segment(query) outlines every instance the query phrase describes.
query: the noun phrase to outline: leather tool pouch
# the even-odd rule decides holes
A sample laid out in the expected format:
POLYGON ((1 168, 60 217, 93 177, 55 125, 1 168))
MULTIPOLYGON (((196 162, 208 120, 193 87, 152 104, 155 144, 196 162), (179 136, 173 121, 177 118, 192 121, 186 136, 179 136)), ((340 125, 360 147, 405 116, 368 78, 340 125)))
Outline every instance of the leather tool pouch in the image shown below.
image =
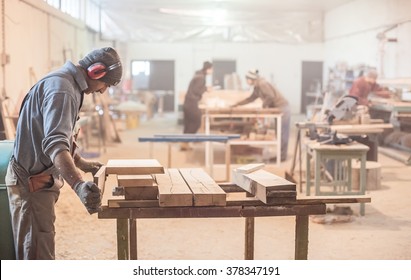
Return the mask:
POLYGON ((39 174, 31 176, 28 178, 29 188, 30 192, 35 192, 39 190, 52 187, 54 183, 54 179, 52 175, 44 172, 39 174))

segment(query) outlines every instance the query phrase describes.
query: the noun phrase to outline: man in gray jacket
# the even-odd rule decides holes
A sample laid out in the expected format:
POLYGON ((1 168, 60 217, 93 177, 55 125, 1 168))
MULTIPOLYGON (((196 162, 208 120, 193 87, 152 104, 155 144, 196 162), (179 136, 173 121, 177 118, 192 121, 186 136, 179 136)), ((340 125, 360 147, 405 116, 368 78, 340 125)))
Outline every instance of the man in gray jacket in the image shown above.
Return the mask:
POLYGON ((108 87, 116 85, 120 82, 122 74, 122 67, 120 59, 116 51, 109 47, 92 51, 79 61, 78 65, 68 62, 58 70, 48 74, 34 85, 26 96, 21 107, 17 127, 13 153, 8 168, 6 177, 15 247, 16 259, 55 259, 55 253, 55 204, 58 199, 64 180, 74 190, 90 214, 98 212, 101 206, 101 194, 99 188, 92 182, 83 180, 80 170, 94 174, 101 167, 101 163, 85 161, 75 150, 75 126, 81 108, 84 95, 96 92, 103 93, 108 87))

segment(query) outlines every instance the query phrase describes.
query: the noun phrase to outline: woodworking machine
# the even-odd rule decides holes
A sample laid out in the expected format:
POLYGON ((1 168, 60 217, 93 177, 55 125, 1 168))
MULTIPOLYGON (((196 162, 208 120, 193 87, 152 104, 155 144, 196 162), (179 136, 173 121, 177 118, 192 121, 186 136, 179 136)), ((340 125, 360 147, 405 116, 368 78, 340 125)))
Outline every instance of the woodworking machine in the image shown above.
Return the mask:
POLYGON ((337 135, 337 131, 331 131, 330 127, 333 123, 334 120, 347 120, 351 119, 355 116, 357 108, 358 98, 351 96, 343 96, 332 109, 326 111, 326 116, 327 122, 321 123, 298 123, 296 127, 308 129, 308 135, 312 141, 316 139, 319 143, 328 144, 346 144, 351 142, 354 140, 353 137, 349 137, 337 135), (323 129, 324 133, 318 134, 317 129, 319 128, 323 129))
POLYGON ((355 115, 358 102, 358 98, 353 96, 343 96, 332 109, 326 112, 327 116, 327 120, 330 125, 332 124, 334 120, 347 120, 352 119, 355 115))

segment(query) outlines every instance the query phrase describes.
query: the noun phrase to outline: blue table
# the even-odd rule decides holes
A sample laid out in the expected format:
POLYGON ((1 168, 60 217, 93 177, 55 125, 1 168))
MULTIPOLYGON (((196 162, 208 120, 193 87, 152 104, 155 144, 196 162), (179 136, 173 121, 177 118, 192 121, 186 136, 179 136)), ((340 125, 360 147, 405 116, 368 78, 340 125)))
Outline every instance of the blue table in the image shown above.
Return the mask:
MULTIPOLYGON (((170 168, 171 166, 171 143, 188 142, 209 142, 210 144, 213 142, 218 142, 227 143, 229 140, 241 138, 239 134, 177 134, 157 134, 150 137, 138 137, 139 142, 150 142, 150 158, 154 157, 153 156, 153 147, 152 143, 157 142, 163 142, 168 143, 168 148, 167 167, 170 168)), ((213 176, 213 150, 212 145, 209 150, 205 149, 206 157, 206 166, 210 175, 213 176)))

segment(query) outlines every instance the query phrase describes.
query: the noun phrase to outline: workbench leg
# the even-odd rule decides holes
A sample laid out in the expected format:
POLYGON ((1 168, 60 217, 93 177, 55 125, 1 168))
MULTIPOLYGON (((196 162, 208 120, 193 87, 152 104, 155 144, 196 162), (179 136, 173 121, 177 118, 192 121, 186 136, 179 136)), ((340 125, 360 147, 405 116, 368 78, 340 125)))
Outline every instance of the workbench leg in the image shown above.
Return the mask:
MULTIPOLYGON (((366 170, 366 153, 364 153, 361 157, 360 177, 360 193, 363 195, 365 195, 366 183, 366 175, 367 177, 366 170)), ((360 215, 363 216, 365 215, 365 203, 360 203, 360 215)))
POLYGON ((277 142, 276 140, 277 157, 276 159, 278 167, 281 163, 281 159, 282 139, 282 117, 281 115, 277 117, 276 122, 276 134, 277 142))
MULTIPOLYGON (((211 142, 207 141, 205 143, 205 166, 208 167, 210 162, 210 143, 211 142)), ((205 135, 210 135, 210 118, 208 114, 208 112, 206 112, 205 117, 205 135)))
POLYGON ((308 151, 308 147, 307 149, 306 156, 306 195, 309 196, 310 196, 311 180, 311 169, 310 162, 312 157, 311 156, 308 151))
POLYGON ((321 191, 321 168, 322 158, 319 152, 317 151, 315 151, 314 161, 315 161, 315 183, 315 195, 320 195, 321 191))
MULTIPOLYGON (((209 171, 209 175, 213 178, 213 171, 214 155, 214 147, 212 142, 209 143, 210 145, 208 162, 206 162, 206 167, 207 167, 209 171)), ((206 143, 208 143, 207 141, 206 143)))
POLYGON ((254 258, 254 234, 255 222, 255 218, 253 217, 246 217, 245 220, 245 254, 244 259, 247 260, 253 260, 254 258))
POLYGON ((308 234, 309 216, 307 215, 297 215, 296 218, 295 242, 295 259, 298 260, 307 260, 308 252, 308 234))
POLYGON ((348 159, 348 179, 347 177, 348 181, 348 191, 351 192, 352 190, 352 159, 348 159))
POLYGON ((227 142, 226 145, 225 157, 226 171, 226 180, 227 182, 230 181, 230 172, 231 166, 230 168, 231 162, 231 146, 229 142, 227 142))
POLYGON ((137 223, 136 219, 129 219, 129 227, 130 249, 130 260, 137 260, 137 223))
MULTIPOLYGON (((302 180, 302 149, 302 141, 301 136, 300 134, 299 143, 299 154, 298 152, 299 160, 299 175, 300 189, 300 193, 303 193, 302 180)), ((301 135, 301 131, 299 128, 299 132, 301 135)))
POLYGON ((127 225, 128 220, 126 219, 117 219, 117 249, 118 259, 121 260, 127 260, 129 259, 128 238, 128 223, 127 225))
POLYGON ((167 163, 167 167, 170 168, 171 168, 172 154, 171 156, 172 150, 172 144, 170 143, 168 143, 168 152, 167 163))

